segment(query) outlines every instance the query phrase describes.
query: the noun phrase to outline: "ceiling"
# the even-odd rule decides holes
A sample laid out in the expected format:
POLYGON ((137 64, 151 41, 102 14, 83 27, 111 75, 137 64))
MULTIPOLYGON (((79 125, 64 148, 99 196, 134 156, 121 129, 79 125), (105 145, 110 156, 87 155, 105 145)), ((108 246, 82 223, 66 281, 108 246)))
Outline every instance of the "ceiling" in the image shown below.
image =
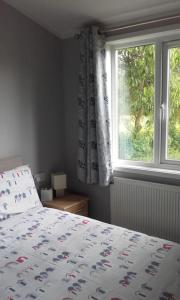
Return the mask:
POLYGON ((74 35, 84 23, 91 22, 102 22, 108 27, 115 25, 125 24, 135 22, 138 20, 143 19, 154 18, 158 16, 172 15, 180 11, 180 0, 106 0, 5 0, 3 1, 12 6, 57 36, 61 38, 67 38, 74 35))

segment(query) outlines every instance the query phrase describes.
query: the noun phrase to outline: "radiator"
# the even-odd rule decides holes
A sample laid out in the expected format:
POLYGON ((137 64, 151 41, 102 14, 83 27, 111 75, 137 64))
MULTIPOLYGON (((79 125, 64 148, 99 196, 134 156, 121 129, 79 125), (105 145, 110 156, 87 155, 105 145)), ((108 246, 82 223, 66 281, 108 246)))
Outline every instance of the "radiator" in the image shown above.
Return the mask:
POLYGON ((124 178, 115 178, 114 182, 111 186, 110 190, 111 206, 111 223, 123 227, 146 233, 147 234, 178 242, 180 242, 180 187, 176 186, 167 185, 128 179, 124 178))

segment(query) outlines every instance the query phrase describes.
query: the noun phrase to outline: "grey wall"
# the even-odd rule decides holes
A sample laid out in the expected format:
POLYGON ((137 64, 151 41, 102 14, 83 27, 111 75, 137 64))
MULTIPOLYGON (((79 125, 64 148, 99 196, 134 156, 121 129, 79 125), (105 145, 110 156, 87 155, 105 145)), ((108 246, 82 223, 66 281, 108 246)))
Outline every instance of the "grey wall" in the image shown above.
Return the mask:
POLYGON ((68 178, 68 183, 69 187, 75 191, 83 193, 88 194, 90 198, 89 205, 90 212, 90 216, 106 222, 110 222, 110 193, 109 188, 105 188, 99 187, 95 185, 88 185, 81 183, 77 180, 77 174, 76 170, 77 166, 77 159, 78 125, 78 108, 77 104, 78 86, 79 59, 79 44, 77 40, 73 39, 68 39, 63 41, 63 92, 65 112, 65 135, 66 169, 67 174, 68 178))
POLYGON ((77 102, 79 62, 79 48, 78 41, 71 39, 61 41, 21 14, 14 9, 5 4, 0 0, 0 158, 17 155, 21 156, 25 162, 29 163, 32 167, 34 172, 57 170, 63 169, 67 172, 69 189, 89 195, 90 199, 89 203, 90 215, 95 218, 108 222, 110 220, 109 203, 109 189, 95 186, 89 186, 78 182, 76 172, 78 126, 78 111, 77 102))
POLYGON ((24 161, 30 164, 35 172, 43 171, 47 171, 64 168, 64 133, 63 106, 61 86, 62 86, 61 47, 61 41, 22 15, 12 8, 0 1, 0 158, 7 157, 13 155, 20 155, 24 161))

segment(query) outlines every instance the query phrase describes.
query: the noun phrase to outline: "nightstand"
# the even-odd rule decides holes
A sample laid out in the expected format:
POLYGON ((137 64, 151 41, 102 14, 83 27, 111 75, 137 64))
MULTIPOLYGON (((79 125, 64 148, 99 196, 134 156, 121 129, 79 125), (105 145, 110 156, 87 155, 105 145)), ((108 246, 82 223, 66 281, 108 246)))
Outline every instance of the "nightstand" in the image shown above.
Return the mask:
POLYGON ((52 201, 47 202, 43 202, 43 206, 50 208, 53 208, 69 212, 80 215, 84 216, 88 216, 88 197, 77 194, 70 193, 58 198, 54 198, 52 201))

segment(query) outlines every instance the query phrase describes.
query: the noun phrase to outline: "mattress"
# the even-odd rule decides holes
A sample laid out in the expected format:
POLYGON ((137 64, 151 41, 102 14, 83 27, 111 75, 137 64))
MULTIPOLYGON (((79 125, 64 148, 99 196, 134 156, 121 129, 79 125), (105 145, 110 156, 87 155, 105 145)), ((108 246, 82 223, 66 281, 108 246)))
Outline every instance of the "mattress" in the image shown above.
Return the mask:
POLYGON ((104 223, 84 217, 53 209, 38 207, 0 222, 0 300, 31 299, 56 300, 136 300, 146 299, 151 300, 180 300, 180 245, 164 240, 148 236, 144 234, 104 223))

